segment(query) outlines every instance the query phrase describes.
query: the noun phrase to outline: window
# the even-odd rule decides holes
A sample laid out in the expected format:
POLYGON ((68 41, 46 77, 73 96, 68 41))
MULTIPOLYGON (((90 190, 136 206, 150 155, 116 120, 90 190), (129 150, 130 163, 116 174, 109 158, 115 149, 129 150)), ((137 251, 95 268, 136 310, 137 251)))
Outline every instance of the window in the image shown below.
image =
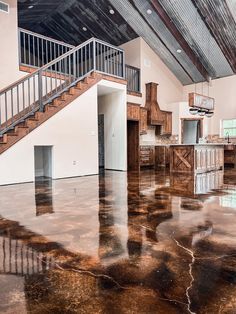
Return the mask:
POLYGON ((8 4, 1 1, 0 2, 0 11, 4 12, 9 13, 9 5, 8 4))
POLYGON ((236 119, 229 119, 227 120, 222 120, 222 135, 223 137, 227 137, 229 134, 229 137, 236 137, 236 119))

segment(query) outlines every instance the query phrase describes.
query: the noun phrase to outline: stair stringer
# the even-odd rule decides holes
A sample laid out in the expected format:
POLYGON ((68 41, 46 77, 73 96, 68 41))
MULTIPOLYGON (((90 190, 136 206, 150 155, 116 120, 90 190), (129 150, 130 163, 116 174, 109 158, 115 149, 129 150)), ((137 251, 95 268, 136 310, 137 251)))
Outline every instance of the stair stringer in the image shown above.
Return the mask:
POLYGON ((11 145, 0 154, 0 185, 29 182, 34 182, 34 146, 53 146, 54 163, 52 175, 53 179, 98 174, 98 160, 97 115, 97 85, 99 81, 103 79, 125 84, 127 81, 114 79, 114 78, 95 73, 93 81, 88 79, 79 83, 80 88, 78 91, 70 90, 71 95, 65 94, 65 100, 59 99, 54 100, 54 106, 48 105, 44 113, 39 113, 39 118, 36 113, 35 121, 31 120, 25 133, 18 136, 12 140, 11 145))

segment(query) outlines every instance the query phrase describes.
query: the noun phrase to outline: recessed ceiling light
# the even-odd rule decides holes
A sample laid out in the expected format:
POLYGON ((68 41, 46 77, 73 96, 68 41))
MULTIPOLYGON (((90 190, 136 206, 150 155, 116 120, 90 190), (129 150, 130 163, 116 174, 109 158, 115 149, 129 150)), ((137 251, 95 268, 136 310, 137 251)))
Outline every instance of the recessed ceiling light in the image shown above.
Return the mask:
POLYGON ((151 15, 152 14, 152 10, 150 9, 148 9, 147 12, 147 14, 151 15))
POLYGON ((31 5, 27 7, 29 8, 30 9, 31 9, 35 6, 31 5))
POLYGON ((113 15, 115 14, 115 11, 112 9, 111 10, 110 8, 109 13, 113 15))
POLYGON ((82 31, 87 31, 87 28, 85 27, 81 28, 84 30, 82 31))
POLYGON ((181 49, 177 49, 177 53, 181 54, 180 53, 183 51, 181 49))

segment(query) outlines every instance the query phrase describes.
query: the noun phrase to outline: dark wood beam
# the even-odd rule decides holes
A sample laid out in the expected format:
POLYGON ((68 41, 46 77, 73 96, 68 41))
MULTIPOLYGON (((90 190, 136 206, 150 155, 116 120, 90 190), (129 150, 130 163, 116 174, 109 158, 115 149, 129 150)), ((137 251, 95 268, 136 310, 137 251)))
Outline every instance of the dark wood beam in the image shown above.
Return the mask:
POLYGON ((235 38, 236 30, 236 22, 225 0, 216 0, 212 1, 198 0, 191 0, 197 9, 203 20, 206 25, 219 46, 231 67, 234 73, 236 73, 236 42, 235 38))
POLYGON ((209 81, 209 74, 198 57, 186 41, 182 35, 176 27, 169 16, 161 5, 158 0, 151 0, 151 3, 156 12, 162 20, 168 29, 172 34, 193 63, 204 78, 208 81, 209 81))

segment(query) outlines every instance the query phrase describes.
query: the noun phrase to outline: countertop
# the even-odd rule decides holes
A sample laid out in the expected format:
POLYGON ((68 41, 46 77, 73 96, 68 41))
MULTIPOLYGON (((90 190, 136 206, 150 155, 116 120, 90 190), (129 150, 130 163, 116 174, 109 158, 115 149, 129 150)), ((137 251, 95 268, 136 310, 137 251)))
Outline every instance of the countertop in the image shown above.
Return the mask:
POLYGON ((168 147, 173 146, 221 146, 230 145, 234 145, 236 144, 220 143, 205 143, 189 144, 163 144, 147 143, 141 143, 140 146, 153 146, 157 147, 160 146, 160 147, 164 146, 168 147))

